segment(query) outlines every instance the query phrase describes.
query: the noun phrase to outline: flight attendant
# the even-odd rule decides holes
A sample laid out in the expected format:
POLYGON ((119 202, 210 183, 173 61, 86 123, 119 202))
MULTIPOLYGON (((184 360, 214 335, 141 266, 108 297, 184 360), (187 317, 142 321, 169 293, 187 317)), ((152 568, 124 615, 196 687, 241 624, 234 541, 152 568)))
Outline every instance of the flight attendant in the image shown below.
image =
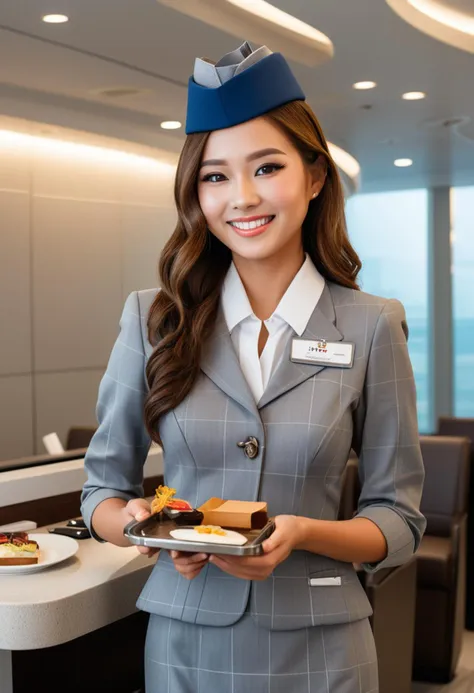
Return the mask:
POLYGON ((99 426, 87 453, 82 512, 96 539, 124 546, 123 528, 131 519, 144 519, 151 509, 143 497, 143 466, 152 440, 163 445, 165 482, 196 507, 212 497, 266 502, 277 525, 259 557, 232 557, 162 551, 137 604, 150 615, 145 657, 147 693, 378 693, 377 657, 369 621, 371 607, 352 564, 359 563, 370 573, 411 560, 426 527, 419 506, 424 476, 418 437, 414 380, 408 353, 405 314, 400 302, 366 294, 358 289, 359 258, 349 242, 345 226, 343 189, 321 128, 283 56, 262 47, 255 51, 246 43, 217 62, 197 58, 189 83, 186 139, 177 169, 175 195, 179 221, 160 258, 161 288, 131 293, 125 304, 119 335, 100 386, 97 411, 99 426), (357 452, 362 492, 354 519, 337 521, 343 474, 352 447, 357 452))

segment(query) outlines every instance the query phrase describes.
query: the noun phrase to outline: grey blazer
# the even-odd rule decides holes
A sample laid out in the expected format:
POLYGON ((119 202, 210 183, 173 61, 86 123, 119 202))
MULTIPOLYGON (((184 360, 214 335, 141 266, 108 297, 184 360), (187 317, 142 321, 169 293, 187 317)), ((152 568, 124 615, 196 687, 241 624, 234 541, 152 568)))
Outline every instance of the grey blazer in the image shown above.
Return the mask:
MULTIPOLYGON (((424 473, 418 437, 414 380, 406 343, 407 331, 402 304, 328 283, 302 337, 355 343, 355 359, 352 369, 297 364, 290 360, 291 338, 260 402, 255 402, 242 373, 221 311, 203 353, 200 373, 190 394, 161 420, 160 431, 164 446, 165 483, 197 507, 212 496, 234 499, 268 501, 270 515, 293 514, 326 520, 337 520, 342 477, 351 446, 358 452, 362 487, 357 516, 371 519, 384 533, 389 551, 384 561, 363 567, 370 572, 409 561, 420 542, 426 523, 419 509, 424 473), (236 444, 252 434, 260 442, 259 455, 250 460, 236 444)), ((162 551, 136 605, 148 612, 203 625, 226 626, 235 623, 245 611, 250 596, 251 615, 261 626, 277 630, 295 629, 312 625, 343 623, 370 616, 372 610, 352 564, 303 551, 294 551, 265 581, 253 582, 231 577, 210 563, 192 582, 178 575, 167 552, 162 551), (322 577, 341 577, 341 585, 317 584, 322 577)), ((89 527, 94 510, 103 499, 118 497, 126 500, 142 496, 143 465, 151 443, 143 423, 143 403, 147 388, 144 369, 152 350, 147 338, 147 315, 157 289, 132 293, 125 302, 120 331, 99 389, 97 412, 99 426, 86 455, 85 464, 88 477, 82 495, 82 513, 89 527)))

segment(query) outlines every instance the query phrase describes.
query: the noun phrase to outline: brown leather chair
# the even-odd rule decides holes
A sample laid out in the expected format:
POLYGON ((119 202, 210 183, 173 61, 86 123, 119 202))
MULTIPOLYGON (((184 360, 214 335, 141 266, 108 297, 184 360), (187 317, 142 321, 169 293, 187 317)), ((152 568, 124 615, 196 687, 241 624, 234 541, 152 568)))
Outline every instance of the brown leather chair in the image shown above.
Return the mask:
POLYGON ((427 520, 427 528, 417 555, 418 571, 413 676, 415 680, 443 683, 451 681, 455 674, 461 648, 464 625, 465 599, 465 553, 467 510, 467 495, 469 476, 469 439, 457 437, 421 436, 420 440, 425 468, 425 481, 421 505, 421 509, 427 520))
MULTIPOLYGON (((376 645, 379 671, 379 685, 381 693, 411 693, 411 688, 416 601, 416 558, 399 567, 383 569, 373 574, 368 574, 361 568, 356 566, 359 579, 365 590, 373 610, 370 621, 376 645)), ((357 509, 360 487, 358 472, 358 459, 352 451, 344 473, 338 520, 347 520, 352 518, 357 509)))
POLYGON ((464 436, 469 438, 471 442, 470 457, 470 476, 468 498, 467 537, 466 544, 466 607, 465 628, 469 630, 474 630, 474 418, 464 418, 440 417, 438 421, 438 434, 445 436, 464 436))
POLYGON ((66 447, 67 450, 73 450, 77 448, 87 448, 97 428, 91 427, 71 427, 68 432, 67 436, 66 447))

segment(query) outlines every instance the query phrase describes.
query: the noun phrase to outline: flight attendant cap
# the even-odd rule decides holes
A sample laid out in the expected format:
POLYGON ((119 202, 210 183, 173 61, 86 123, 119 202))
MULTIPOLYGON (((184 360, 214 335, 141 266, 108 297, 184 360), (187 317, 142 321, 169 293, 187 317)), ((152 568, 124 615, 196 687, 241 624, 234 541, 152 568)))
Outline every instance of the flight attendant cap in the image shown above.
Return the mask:
POLYGON ((216 63, 206 58, 196 58, 193 75, 189 78, 186 126, 186 134, 224 129, 242 123, 259 116, 286 103, 297 100, 305 100, 305 95, 285 59, 280 53, 272 53, 265 45, 254 51, 248 42, 244 42, 239 48, 225 55, 216 63))

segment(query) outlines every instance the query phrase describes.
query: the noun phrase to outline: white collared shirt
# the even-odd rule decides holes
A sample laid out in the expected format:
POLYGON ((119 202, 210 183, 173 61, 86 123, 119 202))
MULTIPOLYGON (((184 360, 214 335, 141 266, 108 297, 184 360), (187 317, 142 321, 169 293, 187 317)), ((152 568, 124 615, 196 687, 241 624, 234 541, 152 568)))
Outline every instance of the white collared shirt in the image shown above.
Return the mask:
POLYGON ((306 328, 309 320, 324 290, 325 281, 306 253, 306 260, 294 278, 271 317, 264 321, 269 335, 260 359, 258 355, 258 342, 262 324, 253 312, 243 284, 234 263, 231 264, 223 284, 221 299, 225 320, 244 375, 257 403, 261 398, 272 374, 281 357, 288 339, 295 334, 301 336, 306 328))

